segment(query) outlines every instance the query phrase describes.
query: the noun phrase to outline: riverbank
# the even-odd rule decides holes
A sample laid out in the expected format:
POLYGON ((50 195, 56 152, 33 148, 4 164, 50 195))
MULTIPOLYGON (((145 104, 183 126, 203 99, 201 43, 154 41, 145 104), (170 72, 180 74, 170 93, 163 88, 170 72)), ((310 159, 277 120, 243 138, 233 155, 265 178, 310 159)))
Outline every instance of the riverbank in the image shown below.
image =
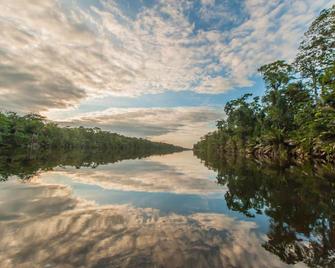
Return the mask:
POLYGON ((217 152, 223 154, 229 153, 251 155, 256 158, 284 159, 288 160, 303 161, 313 159, 330 162, 334 162, 335 158, 335 57, 333 49, 335 45, 335 5, 322 11, 319 17, 315 19, 309 28, 300 44, 297 54, 293 62, 287 62, 280 59, 262 66, 258 70, 265 84, 265 91, 263 95, 254 97, 251 93, 247 93, 239 98, 228 101, 224 106, 225 118, 216 122, 217 130, 206 135, 194 146, 194 150, 199 151, 217 152))
MULTIPOLYGON (((248 158, 252 158, 262 162, 288 162, 300 164, 308 162, 335 163, 335 154, 326 150, 320 145, 315 146, 309 151, 304 150, 304 148, 296 145, 292 142, 288 144, 274 145, 265 145, 259 144, 251 146, 251 145, 242 148, 234 146, 230 147, 216 146, 197 147, 196 145, 193 150, 194 154, 198 155, 207 154, 215 155, 219 158, 227 156, 242 156, 248 158)), ((335 148, 335 144, 327 146, 332 147, 334 152, 335 148)))
MULTIPOLYGON (((309 151, 305 151, 304 148, 295 145, 292 143, 288 145, 280 145, 276 146, 266 145, 257 145, 253 147, 250 147, 245 150, 246 155, 254 157, 258 159, 266 158, 275 160, 275 159, 291 161, 297 162, 301 162, 314 160, 328 162, 335 162, 335 155, 333 152, 329 152, 322 147, 322 145, 312 146, 309 151)), ((333 144, 333 151, 335 151, 335 144, 333 144)))

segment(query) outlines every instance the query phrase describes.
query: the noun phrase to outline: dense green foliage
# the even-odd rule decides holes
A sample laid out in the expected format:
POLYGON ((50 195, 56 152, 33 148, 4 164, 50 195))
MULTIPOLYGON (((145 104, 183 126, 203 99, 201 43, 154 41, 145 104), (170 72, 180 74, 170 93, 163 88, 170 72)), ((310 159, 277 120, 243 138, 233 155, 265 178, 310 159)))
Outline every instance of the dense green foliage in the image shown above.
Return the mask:
POLYGON ((20 148, 39 149, 87 149, 111 150, 114 152, 128 152, 136 154, 146 152, 171 152, 183 150, 183 148, 168 144, 148 141, 140 138, 132 138, 113 133, 96 128, 83 128, 85 127, 73 128, 67 127, 63 128, 52 122, 47 122, 42 116, 35 114, 30 114, 22 116, 12 112, 0 113, 0 150, 3 151, 20 148))
POLYGON ((335 5, 332 8, 322 11, 319 17, 312 23, 301 44, 295 61, 291 64, 281 61, 277 61, 263 66, 258 70, 263 77, 266 87, 266 92, 262 98, 257 97, 253 98, 251 94, 246 94, 238 99, 230 101, 225 105, 226 118, 217 122, 217 131, 208 134, 198 143, 193 146, 196 151, 205 151, 222 153, 233 152, 240 152, 252 154, 257 156, 306 158, 311 157, 318 157, 330 160, 335 160, 335 5))
POLYGON ((203 160, 205 165, 217 172, 217 182, 226 189, 225 198, 228 208, 252 218, 266 216, 269 220, 270 225, 267 231, 267 238, 263 245, 265 249, 280 257, 285 263, 292 264, 303 262, 310 267, 334 267, 335 241, 335 190, 335 166, 331 163, 320 164, 307 162, 302 165, 280 164, 273 162, 256 161, 238 156, 222 157, 203 152, 197 155, 203 160))

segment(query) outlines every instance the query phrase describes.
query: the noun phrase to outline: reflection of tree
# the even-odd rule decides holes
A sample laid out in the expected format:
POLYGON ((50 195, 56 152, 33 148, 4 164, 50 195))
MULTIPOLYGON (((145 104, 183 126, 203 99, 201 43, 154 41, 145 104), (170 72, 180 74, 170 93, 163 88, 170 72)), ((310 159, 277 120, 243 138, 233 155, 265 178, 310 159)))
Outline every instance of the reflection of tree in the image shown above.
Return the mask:
POLYGON ((205 161, 205 165, 218 172, 217 179, 219 184, 225 185, 228 189, 225 196, 228 207, 232 210, 241 212, 250 217, 254 217, 255 213, 267 215, 270 219, 270 230, 267 235, 269 240, 263 245, 265 249, 277 255, 288 264, 303 262, 312 267, 334 267, 335 261, 335 167, 331 165, 319 166, 311 163, 301 166, 257 163, 253 161, 238 157, 224 158, 217 158, 212 155, 200 155, 199 157, 205 161))
POLYGON ((116 152, 109 150, 104 151, 80 150, 73 150, 67 151, 63 150, 41 151, 33 153, 27 153, 26 150, 19 151, 7 152, 3 154, 0 154, 0 181, 6 181, 11 176, 16 176, 22 180, 28 180, 42 170, 46 171, 60 165, 73 166, 77 168, 84 167, 96 168, 100 165, 116 162, 127 159, 134 159, 141 158, 156 154, 172 153, 170 152, 165 152, 161 150, 154 151, 126 150, 116 152))

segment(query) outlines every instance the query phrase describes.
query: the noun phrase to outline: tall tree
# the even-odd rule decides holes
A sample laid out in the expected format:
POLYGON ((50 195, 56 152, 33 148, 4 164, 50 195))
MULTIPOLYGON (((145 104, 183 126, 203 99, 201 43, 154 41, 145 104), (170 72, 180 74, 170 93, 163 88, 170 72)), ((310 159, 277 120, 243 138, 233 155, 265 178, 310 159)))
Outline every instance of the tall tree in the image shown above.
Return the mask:
POLYGON ((329 9, 323 10, 319 16, 311 25, 306 33, 303 41, 301 42, 297 56, 295 60, 295 65, 300 72, 302 76, 310 81, 310 85, 314 92, 315 99, 317 102, 320 90, 319 79, 320 75, 328 68, 332 65, 335 60, 335 4, 329 9))
POLYGON ((327 69, 325 73, 321 77, 320 81, 322 86, 321 97, 324 103, 325 104, 335 109, 335 61, 333 65, 333 66, 327 69))
POLYGON ((257 70, 261 73, 266 84, 267 89, 266 93, 263 98, 263 101, 265 105, 264 110, 267 115, 265 122, 265 127, 269 130, 268 133, 269 141, 272 141, 276 143, 281 143, 283 139, 284 132, 287 130, 289 121, 288 118, 289 113, 288 112, 289 107, 284 93, 290 81, 293 77, 293 67, 284 61, 280 60, 263 66, 257 70))
POLYGON ((286 85, 287 85, 290 80, 292 77, 293 67, 282 60, 281 60, 265 65, 264 65, 257 70, 262 74, 262 75, 265 82, 268 90, 272 90, 277 91, 281 89, 286 85))

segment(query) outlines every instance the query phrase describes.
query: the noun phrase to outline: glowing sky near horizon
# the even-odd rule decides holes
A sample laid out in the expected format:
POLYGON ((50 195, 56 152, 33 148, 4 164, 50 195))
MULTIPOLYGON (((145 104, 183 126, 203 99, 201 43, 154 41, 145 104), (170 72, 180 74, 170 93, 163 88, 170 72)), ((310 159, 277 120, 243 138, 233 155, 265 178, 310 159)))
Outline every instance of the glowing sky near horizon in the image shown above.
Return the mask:
POLYGON ((304 33, 313 19, 325 8, 330 7, 335 1, 323 0, 191 0, 4 0, 0 1, 0 108, 21 113, 37 112, 63 124, 77 126, 93 126, 131 136, 139 136, 189 147, 203 135, 215 128, 215 121, 224 116, 222 107, 226 101, 248 92, 258 95, 264 93, 264 86, 257 74, 257 67, 278 59, 292 60, 304 33))

